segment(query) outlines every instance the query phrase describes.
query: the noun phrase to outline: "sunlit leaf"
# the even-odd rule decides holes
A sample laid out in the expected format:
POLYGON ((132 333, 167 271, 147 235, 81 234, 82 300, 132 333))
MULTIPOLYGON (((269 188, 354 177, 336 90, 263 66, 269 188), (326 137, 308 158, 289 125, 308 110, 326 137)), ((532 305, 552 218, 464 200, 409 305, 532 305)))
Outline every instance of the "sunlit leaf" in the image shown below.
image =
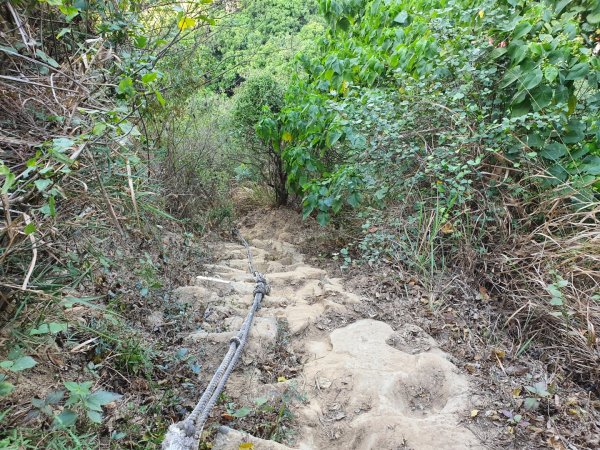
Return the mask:
POLYGON ((156 72, 149 72, 151 73, 144 74, 142 77, 142 82, 146 84, 148 84, 156 80, 158 75, 156 72))
POLYGON ((186 30, 186 29, 195 27, 197 22, 196 19, 188 17, 184 17, 179 20, 178 25, 179 30, 182 31, 186 30))

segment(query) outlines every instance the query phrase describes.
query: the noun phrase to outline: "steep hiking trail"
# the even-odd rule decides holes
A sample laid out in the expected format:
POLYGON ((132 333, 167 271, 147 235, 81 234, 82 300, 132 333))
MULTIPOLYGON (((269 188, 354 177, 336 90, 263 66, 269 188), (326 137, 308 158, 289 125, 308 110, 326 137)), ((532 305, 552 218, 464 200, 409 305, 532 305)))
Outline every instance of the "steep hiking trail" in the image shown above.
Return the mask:
MULTIPOLYGON (((240 230, 249 242, 256 269, 266 275, 271 287, 254 319, 248 343, 238 366, 229 379, 224 396, 230 403, 238 405, 256 405, 283 398, 294 419, 278 443, 226 426, 219 426, 212 444, 214 450, 236 450, 240 448, 273 449, 297 448, 302 449, 463 449, 484 448, 471 424, 467 427, 465 419, 472 408, 470 382, 439 348, 435 340, 416 325, 408 322, 396 329, 384 322, 358 316, 353 311, 360 309, 361 297, 347 290, 342 279, 333 277, 325 270, 312 266, 296 245, 300 238, 293 211, 275 210, 247 218, 240 230)), ((231 338, 237 334, 253 298, 254 278, 249 275, 245 249, 239 243, 211 243, 213 254, 219 255, 218 261, 204 267, 206 272, 197 277, 196 285, 176 289, 175 296, 179 301, 195 305, 192 310, 204 317, 199 330, 185 336, 184 341, 204 354, 205 377, 213 374, 231 338)))

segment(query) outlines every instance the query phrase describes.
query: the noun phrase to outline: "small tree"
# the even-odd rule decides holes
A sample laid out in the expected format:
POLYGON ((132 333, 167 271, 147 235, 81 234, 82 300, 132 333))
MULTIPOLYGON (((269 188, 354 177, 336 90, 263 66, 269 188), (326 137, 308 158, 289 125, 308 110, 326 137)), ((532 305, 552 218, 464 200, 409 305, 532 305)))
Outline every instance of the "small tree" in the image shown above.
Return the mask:
POLYGON ((262 75, 248 79, 237 95, 233 113, 233 117, 241 143, 241 147, 245 149, 243 153, 244 163, 252 168, 268 186, 274 189, 277 205, 287 204, 288 194, 286 187, 287 176, 282 158, 283 144, 275 118, 283 106, 283 89, 273 78, 267 75, 262 75))

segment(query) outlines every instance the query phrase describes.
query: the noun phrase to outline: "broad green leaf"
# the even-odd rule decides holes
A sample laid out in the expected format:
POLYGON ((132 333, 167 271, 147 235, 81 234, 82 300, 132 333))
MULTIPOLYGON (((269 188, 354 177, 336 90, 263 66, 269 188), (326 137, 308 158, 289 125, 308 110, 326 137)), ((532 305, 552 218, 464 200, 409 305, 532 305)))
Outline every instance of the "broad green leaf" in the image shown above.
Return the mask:
POLYGON ((557 160, 566 155, 567 153, 567 148, 564 144, 557 142, 552 142, 545 147, 540 153, 541 156, 547 159, 553 160, 557 160))
POLYGON ((39 179, 34 181, 34 183, 38 191, 43 192, 52 184, 52 180, 48 179, 39 179))
POLYGON ((588 74, 589 70, 589 63, 584 62, 573 65, 564 79, 569 80, 578 80, 584 78, 588 74))
POLYGON ((542 71, 539 67, 532 70, 525 72, 522 78, 521 77, 521 82, 524 88, 530 90, 532 89, 541 83, 543 76, 542 71))
POLYGON ((516 81, 522 76, 520 67, 516 66, 518 67, 514 67, 507 70, 501 82, 499 87, 501 88, 505 88, 507 87, 516 81))
POLYGON ((525 398, 523 405, 528 411, 533 411, 537 410, 540 404, 539 401, 534 398, 530 397, 525 398))
POLYGON ((65 16, 67 23, 70 23, 79 13, 79 9, 75 7, 71 6, 66 6, 64 5, 59 7, 59 9, 65 16))
POLYGON ((555 14, 558 15, 559 15, 568 4, 571 3, 572 0, 559 0, 556 4, 554 10, 555 14))
POLYGON ((539 110, 546 107, 552 102, 553 94, 553 90, 550 86, 543 84, 530 91, 530 94, 532 98, 532 105, 535 111, 539 110))
POLYGON ((10 171, 6 171, 2 173, 1 173, 5 178, 2 188, 1 193, 3 194, 7 194, 10 190, 14 184, 16 179, 15 175, 11 172, 10 171))
POLYGON ((356 193, 353 193, 347 197, 347 202, 353 207, 357 207, 360 203, 361 198, 360 194, 355 192, 356 193))
POLYGON ((339 130, 331 130, 327 133, 327 137, 326 141, 328 146, 330 147, 334 145, 343 135, 343 132, 339 130))
POLYGON ((337 23, 337 27, 342 30, 345 31, 347 31, 350 27, 350 22, 347 17, 342 17, 337 23))
POLYGON ((145 48, 148 42, 148 37, 143 35, 139 35, 134 37, 134 45, 138 48, 145 48))
POLYGON ((48 212, 50 217, 55 217, 56 213, 55 201, 55 197, 52 195, 48 197, 48 212))
POLYGON ((408 13, 405 11, 401 11, 399 14, 398 13, 394 19, 394 23, 395 22, 402 25, 406 24, 408 17, 408 13))
POLYGON ((507 49, 507 53, 510 58, 512 66, 515 67, 524 60, 527 54, 528 47, 526 46, 524 42, 520 41, 515 41, 509 45, 507 49))
POLYGON ((237 418, 241 418, 245 417, 251 413, 252 411, 250 408, 246 407, 242 407, 234 412, 232 415, 237 418))
POLYGON ((551 83, 558 77, 559 71, 555 66, 549 66, 544 69, 544 76, 546 80, 550 83, 551 83))
POLYGON ((80 383, 68 381, 63 383, 66 388, 73 394, 78 395, 83 397, 88 395, 92 386, 93 382, 92 381, 88 381, 80 383))
POLYGON ((266 397, 260 397, 254 400, 255 404, 259 407, 267 403, 267 401, 268 401, 266 397))
POLYGON ((102 390, 95 392, 88 397, 88 401, 96 405, 101 406, 105 405, 112 402, 121 399, 122 395, 114 393, 107 391, 102 390))
POLYGON ((28 356, 24 356, 15 360, 13 365, 9 368, 10 371, 17 372, 25 370, 33 367, 37 364, 36 362, 32 357, 28 356))
POLYGON ((328 224, 330 219, 330 215, 328 213, 324 212, 319 212, 317 216, 317 222, 322 226, 324 226, 328 224))
POLYGON ((49 332, 49 328, 48 324, 43 324, 38 327, 39 328, 34 328, 30 331, 30 335, 37 335, 48 334, 49 332))
POLYGON ((573 144, 581 142, 585 136, 585 131, 586 125, 582 121, 575 119, 571 119, 568 124, 566 131, 562 137, 562 141, 567 144, 573 144))
POLYGON ((502 56, 507 53, 507 48, 505 47, 497 47, 499 48, 494 48, 490 53, 489 58, 493 60, 498 58, 502 56))
POLYGON ((530 110, 530 103, 529 99, 527 99, 519 103, 511 105, 511 116, 514 117, 519 117, 523 115, 528 113, 530 110))
POLYGON ((57 416, 56 416, 53 424, 54 428, 65 428, 74 425, 77 419, 77 414, 70 410, 64 410, 57 416))
POLYGON ((68 327, 68 323, 61 323, 51 322, 49 325, 49 329, 50 333, 55 334, 66 331, 68 327))
POLYGON ((72 139, 64 137, 59 137, 61 138, 55 138, 52 142, 53 146, 52 147, 56 152, 63 153, 67 150, 72 148, 76 144, 75 143, 72 139))
POLYGON ((92 132, 95 136, 99 136, 103 134, 107 127, 107 124, 103 122, 97 121, 99 122, 95 122, 92 132))
POLYGON ((205 15, 200 15, 199 14, 198 19, 209 24, 210 25, 215 25, 216 23, 215 19, 209 17, 205 15))
POLYGON ((63 400, 65 393, 65 392, 61 390, 57 390, 50 393, 46 398, 46 403, 50 405, 58 404, 59 402, 63 400))
POLYGON ((526 142, 529 147, 536 148, 543 146, 545 139, 545 137, 544 137, 537 132, 533 132, 526 136, 526 142))
POLYGON ((31 222, 24 227, 24 231, 25 235, 29 235, 35 232, 36 231, 36 227, 35 223, 31 222))
POLYGON ((15 388, 16 387, 12 384, 8 382, 4 381, 0 381, 0 397, 9 395, 15 388))
POLYGON ((30 335, 52 334, 57 334, 57 333, 66 331, 69 326, 65 323, 50 322, 52 323, 46 323, 42 324, 37 328, 35 328, 30 331, 30 335))
POLYGON ((512 35, 512 39, 515 40, 519 39, 524 36, 527 35, 532 28, 532 25, 528 22, 520 22, 515 28, 512 35))
POLYGON ((58 62, 41 50, 37 49, 35 52, 36 56, 43 61, 49 65, 55 68, 59 67, 59 66, 58 62))
POLYGON ((119 440, 127 436, 127 433, 123 432, 119 432, 113 431, 111 435, 111 439, 114 440, 119 440))
POLYGON ((552 180, 547 181, 553 185, 557 184, 557 182, 562 182, 566 181, 569 175, 565 168, 560 164, 558 163, 548 168, 548 172, 556 179, 552 180))
POLYGON ((133 86, 133 80, 129 77, 124 77, 119 83, 117 87, 117 93, 129 96, 131 96, 135 95, 135 90, 133 86))
POLYGON ((142 77, 142 82, 146 84, 148 84, 156 80, 158 74, 155 72, 149 72, 151 73, 144 74, 142 77))
POLYGON ((567 115, 572 115, 576 108, 577 104, 577 97, 574 95, 570 95, 568 99, 568 104, 567 102, 568 108, 567 115))
POLYGON ((590 175, 596 176, 600 176, 600 156, 590 155, 584 159, 583 163, 579 169, 583 172, 590 175))

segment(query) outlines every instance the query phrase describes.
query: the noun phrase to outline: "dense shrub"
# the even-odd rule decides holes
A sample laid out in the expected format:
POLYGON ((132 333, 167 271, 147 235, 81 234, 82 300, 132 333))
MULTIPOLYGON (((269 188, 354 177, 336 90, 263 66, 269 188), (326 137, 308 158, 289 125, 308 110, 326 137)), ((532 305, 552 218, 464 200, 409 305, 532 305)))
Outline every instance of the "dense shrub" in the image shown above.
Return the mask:
MULTIPOLYGON (((597 25, 600 19, 598 2, 431 0, 360 0, 350 1, 322 0, 319 5, 329 25, 319 56, 299 58, 308 76, 298 79, 288 91, 286 106, 273 129, 290 140, 284 152, 289 188, 303 196, 304 215, 314 214, 323 225, 343 210, 354 210, 365 219, 363 239, 357 245, 373 264, 383 260, 399 262, 432 277, 451 266, 476 277, 481 285, 509 300, 522 313, 531 315, 555 331, 547 337, 564 345, 564 359, 577 361, 575 370, 587 377, 598 370, 598 342, 591 331, 600 326, 600 313, 594 296, 600 285, 600 273, 589 241, 598 243, 600 152, 600 66, 597 25)), ((527 332, 541 323, 533 319, 527 332)))
POLYGON ((282 205, 287 203, 288 193, 286 186, 287 175, 284 168, 282 157, 282 143, 279 137, 272 139, 268 132, 267 124, 274 123, 271 118, 279 113, 283 105, 283 89, 271 76, 263 75, 248 80, 236 96, 232 116, 234 123, 234 133, 238 140, 238 144, 241 153, 238 157, 245 166, 251 169, 256 176, 274 190, 277 204, 282 205))

